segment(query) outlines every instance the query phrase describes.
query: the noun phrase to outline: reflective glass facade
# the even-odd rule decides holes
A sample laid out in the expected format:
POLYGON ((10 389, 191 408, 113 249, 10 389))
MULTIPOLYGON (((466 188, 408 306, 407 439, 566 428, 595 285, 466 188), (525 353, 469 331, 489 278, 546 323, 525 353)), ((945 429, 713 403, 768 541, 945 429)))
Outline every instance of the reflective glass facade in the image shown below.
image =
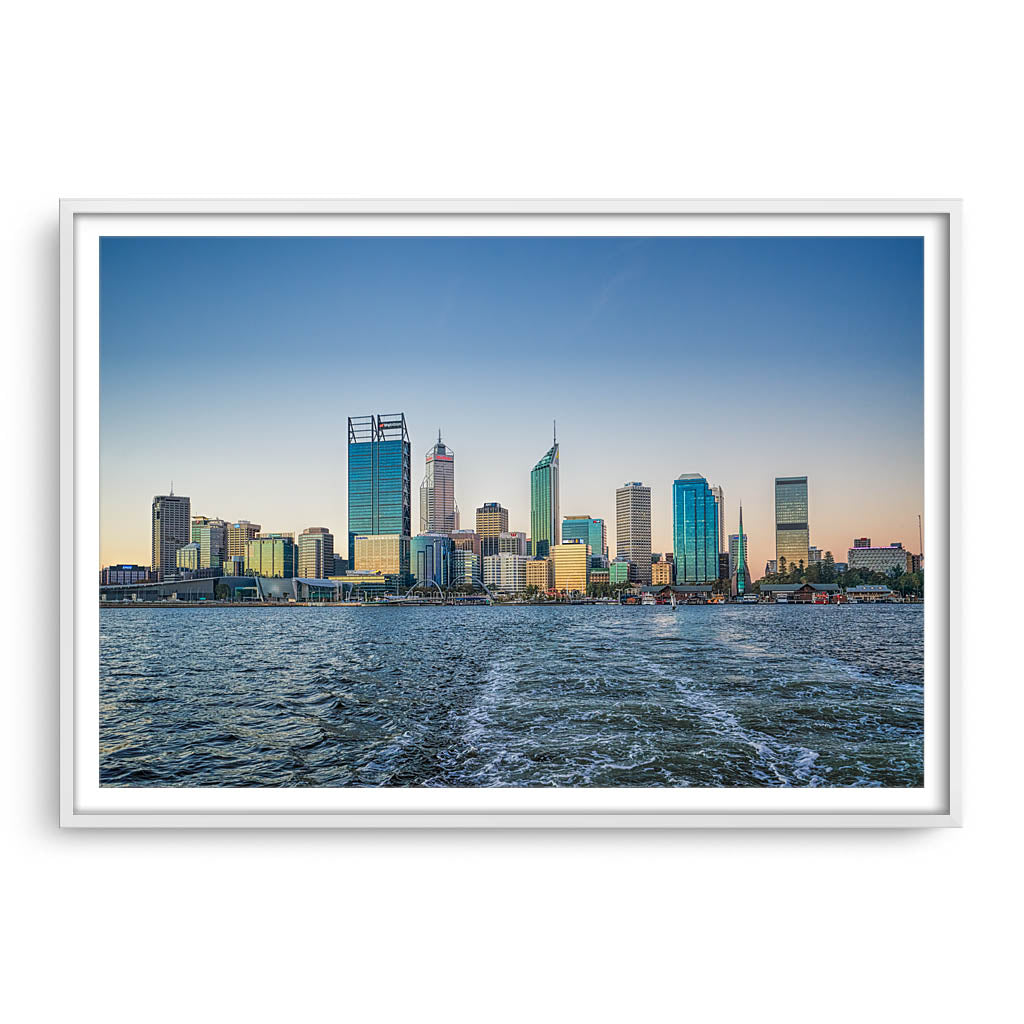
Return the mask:
POLYGON ((264 534, 248 542, 245 565, 246 572, 266 577, 291 578, 296 576, 297 560, 297 551, 294 539, 290 534, 264 534))
POLYGON ((591 549, 591 558, 592 566, 607 556, 606 526, 603 519, 597 519, 586 516, 570 516, 563 520, 561 530, 561 541, 580 540, 589 545, 591 549))
POLYGON ((435 583, 442 588, 450 587, 452 579, 452 544, 450 536, 438 534, 421 534, 411 538, 411 559, 410 570, 419 583, 435 583))
POLYGON ((784 557, 787 569, 802 562, 805 568, 809 563, 808 477, 775 478, 776 560, 779 564, 784 557))
POLYGON ((348 419, 348 547, 350 565, 355 561, 355 538, 356 534, 369 535, 392 534, 408 537, 411 533, 411 450, 404 413, 353 418, 348 419))
POLYGON ((676 568, 676 582, 680 584, 713 582, 719 575, 719 538, 718 503, 705 478, 697 474, 683 474, 673 482, 673 551, 676 568))
POLYGON ((556 442, 531 471, 531 554, 536 557, 548 557, 552 548, 560 543, 559 472, 559 448, 556 442))

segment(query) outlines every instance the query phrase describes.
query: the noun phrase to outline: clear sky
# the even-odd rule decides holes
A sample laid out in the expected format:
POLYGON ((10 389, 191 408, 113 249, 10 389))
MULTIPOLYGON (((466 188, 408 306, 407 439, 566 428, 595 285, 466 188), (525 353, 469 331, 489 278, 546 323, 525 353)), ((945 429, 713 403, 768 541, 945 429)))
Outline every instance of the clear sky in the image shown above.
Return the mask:
POLYGON ((728 532, 735 533, 741 499, 754 577, 774 555, 773 482, 775 475, 808 475, 811 542, 843 559, 855 535, 917 548, 917 516, 923 506, 923 248, 921 238, 452 237, 448 238, 109 238, 101 240, 101 564, 150 561, 150 506, 153 495, 174 491, 192 497, 192 513, 253 521, 274 532, 328 526, 343 552, 346 532, 346 428, 348 415, 405 412, 413 446, 413 530, 426 451, 439 431, 456 453, 456 494, 466 529, 483 501, 498 501, 510 510, 510 528, 529 532, 529 470, 551 444, 552 419, 559 421, 562 513, 605 517, 614 557, 614 491, 628 480, 652 486, 653 549, 671 550, 671 483, 680 473, 700 473, 724 489, 728 532))

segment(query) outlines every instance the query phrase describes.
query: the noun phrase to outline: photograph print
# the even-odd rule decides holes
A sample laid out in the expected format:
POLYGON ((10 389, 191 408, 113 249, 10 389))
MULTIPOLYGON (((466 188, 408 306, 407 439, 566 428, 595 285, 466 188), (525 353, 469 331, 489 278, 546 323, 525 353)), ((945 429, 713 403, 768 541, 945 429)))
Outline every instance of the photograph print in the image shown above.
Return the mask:
POLYGON ((917 789, 925 784, 925 564, 924 239, 911 235, 108 235, 99 237, 99 788, 106 789, 328 788, 427 789, 917 789))

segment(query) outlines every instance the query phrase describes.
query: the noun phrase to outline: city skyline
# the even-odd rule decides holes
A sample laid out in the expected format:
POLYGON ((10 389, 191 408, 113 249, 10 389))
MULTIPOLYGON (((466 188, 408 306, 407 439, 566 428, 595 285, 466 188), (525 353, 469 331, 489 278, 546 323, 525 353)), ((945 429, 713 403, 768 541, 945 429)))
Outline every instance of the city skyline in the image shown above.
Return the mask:
MULTIPOLYGON (((652 548, 672 551, 672 485, 678 474, 697 471, 724 493, 727 513, 743 502, 750 563, 756 570, 775 555, 773 479, 793 473, 809 477, 810 543, 839 557, 857 535, 916 548, 917 515, 923 505, 921 239, 561 239, 113 239, 101 245, 101 564, 146 563, 150 544, 143 512, 172 479, 192 501, 192 514, 260 522, 269 533, 325 525, 340 539, 348 528, 344 418, 376 408, 405 410, 414 466, 422 466, 439 428, 460 457, 455 500, 465 510, 494 501, 509 509, 509 529, 530 532, 529 473, 550 441, 551 419, 559 419, 561 516, 590 515, 610 523, 608 545, 615 550, 615 492, 624 480, 639 480, 652 491, 652 548), (418 393, 398 363, 441 341, 450 388, 442 401, 418 393), (307 399, 287 386, 292 345, 301 356, 321 354, 324 395, 307 399), (166 342, 175 344, 181 381, 167 402, 152 403, 149 387, 166 342), (627 402, 620 394, 616 358, 627 341, 636 367, 627 402), (488 407, 486 381, 512 372, 501 401, 488 407), (183 427, 176 397, 206 410, 190 430, 183 427), (256 463, 283 467, 277 477, 245 471, 256 463), (381 358, 390 337, 395 358, 381 358), (495 345, 508 356, 491 364, 495 345), (303 415, 305 400, 318 415, 303 415)), ((723 533, 736 533, 737 523, 727 517, 723 533)))

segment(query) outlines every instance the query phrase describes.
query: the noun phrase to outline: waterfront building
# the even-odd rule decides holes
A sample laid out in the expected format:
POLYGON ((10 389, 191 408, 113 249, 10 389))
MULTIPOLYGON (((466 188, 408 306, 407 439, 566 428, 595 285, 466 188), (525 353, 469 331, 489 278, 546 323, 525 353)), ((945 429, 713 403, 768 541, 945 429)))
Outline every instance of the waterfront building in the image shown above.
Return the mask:
POLYGON ((126 585, 155 581, 155 578, 149 567, 133 564, 123 564, 104 567, 99 574, 99 586, 126 585))
POLYGON ((608 567, 602 568, 591 568, 590 573, 590 583, 591 587, 599 585, 606 585, 610 583, 610 571, 608 567))
POLYGON ((191 521, 191 541, 199 544, 200 548, 199 568, 220 568, 227 555, 227 525, 222 519, 203 516, 194 516, 191 521))
POLYGON ((760 599, 780 603, 832 603, 838 600, 842 594, 837 584, 813 584, 809 583, 777 584, 760 585, 760 599))
POLYGON ((353 537, 354 561, 349 571, 367 572, 388 575, 399 575, 408 574, 410 570, 411 540, 408 536, 393 534, 370 534, 353 537))
POLYGON ((450 535, 427 533, 417 535, 411 539, 410 552, 410 570, 418 583, 433 583, 445 590, 451 585, 452 571, 452 547, 450 535))
POLYGON ((715 499, 718 511, 719 534, 718 545, 718 551, 720 554, 729 551, 726 536, 726 522, 724 504, 724 494, 721 486, 712 486, 711 492, 715 499))
POLYGON ((751 580, 747 566, 747 536, 743 530, 742 505, 739 507, 739 533, 730 537, 729 556, 732 570, 730 574, 730 593, 732 597, 741 599, 751 591, 751 580), (731 545, 735 539, 735 551, 731 545))
POLYGON ((226 557, 221 566, 221 571, 224 576, 242 576, 246 575, 244 555, 233 555, 226 557))
POLYGON ((659 586, 671 585, 673 582, 673 563, 664 560, 660 560, 652 563, 652 586, 659 586))
POLYGON ((454 469, 454 451, 442 443, 440 429, 437 442, 427 453, 425 475, 420 488, 420 533, 425 534, 451 534, 457 527, 457 512, 455 500, 454 469))
POLYGON ((492 591, 499 591, 512 595, 521 593, 527 587, 526 576, 528 561, 525 556, 506 552, 483 557, 483 584, 492 591))
POLYGON ((897 541, 887 547, 855 546, 848 550, 848 566, 850 570, 859 569, 882 573, 888 573, 897 567, 903 572, 910 572, 913 556, 897 541))
POLYGON ((636 568, 635 564, 624 558, 617 558, 609 563, 609 582, 612 584, 623 584, 636 581, 637 577, 636 568))
POLYGON ((467 550, 471 551, 476 555, 478 559, 481 557, 481 540, 478 534, 475 530, 457 530, 452 533, 453 550, 467 550))
POLYGON ((536 558, 526 560, 526 587, 535 586, 539 592, 546 592, 554 588, 553 562, 551 558, 536 558))
POLYGON ((573 540, 553 546, 551 550, 554 575, 554 588, 561 592, 575 592, 586 594, 589 585, 591 548, 582 540, 573 540))
POLYGON ((606 565, 608 552, 606 523, 603 519, 586 516, 568 516, 563 519, 561 530, 561 538, 563 542, 576 539, 582 540, 591 546, 591 567, 606 565))
POLYGON ((636 580, 648 586, 651 582, 651 489, 640 482, 629 482, 616 490, 616 547, 617 558, 631 561, 636 568, 636 580))
POLYGON ((525 533, 516 531, 507 531, 499 534, 496 540, 496 549, 490 553, 509 553, 521 555, 525 557, 527 554, 527 539, 525 533))
POLYGON ((243 520, 229 524, 226 528, 226 558, 237 556, 244 558, 246 554, 248 542, 256 537, 262 530, 262 525, 243 520))
POLYGON ((552 446, 533 468, 530 479, 531 499, 531 554, 537 557, 547 557, 553 547, 560 543, 561 535, 559 472, 559 447, 555 434, 552 446))
POLYGON ((718 505, 705 478, 699 474, 681 474, 673 483, 673 544, 677 584, 708 583, 719 577, 719 543, 718 505))
POLYGON ((296 576, 297 560, 297 551, 293 533, 261 533, 248 542, 245 563, 246 573, 262 576, 287 578, 296 576))
POLYGON ((200 545, 195 542, 191 542, 177 549, 176 556, 176 568, 180 571, 196 572, 200 567, 200 545))
POLYGON ((394 535, 407 540, 411 534, 411 449, 406 421, 403 413, 348 418, 348 558, 359 567, 355 552, 355 536, 394 535))
POLYGON ((334 573, 334 536, 326 527, 310 527, 303 531, 298 538, 298 576, 307 579, 325 579, 334 573))
POLYGON ((172 486, 170 494, 154 496, 151 508, 151 567, 157 581, 163 580, 167 574, 177 575, 176 551, 191 541, 191 505, 189 496, 174 496, 172 486))
POLYGON ((852 603, 862 603, 889 602, 894 600, 896 596, 887 585, 860 585, 847 588, 846 593, 847 600, 852 603))
POLYGON ((808 477, 775 477, 776 560, 780 566, 784 558, 787 569, 802 564, 806 568, 809 564, 809 532, 808 477))
POLYGON ((471 549, 454 547, 451 554, 452 576, 452 586, 471 586, 474 582, 478 583, 482 580, 480 560, 479 556, 471 549))
MULTIPOLYGON (((728 556, 729 568, 728 575, 730 579, 735 574, 738 560, 740 545, 740 534, 731 534, 728 539, 728 556)), ((745 565, 749 565, 749 559, 748 538, 746 534, 742 535, 742 553, 745 565)))
POLYGON ((476 533, 480 540, 480 553, 481 559, 499 553, 499 549, 497 539, 501 533, 508 533, 508 510, 504 508, 497 502, 488 502, 476 510, 476 533))

